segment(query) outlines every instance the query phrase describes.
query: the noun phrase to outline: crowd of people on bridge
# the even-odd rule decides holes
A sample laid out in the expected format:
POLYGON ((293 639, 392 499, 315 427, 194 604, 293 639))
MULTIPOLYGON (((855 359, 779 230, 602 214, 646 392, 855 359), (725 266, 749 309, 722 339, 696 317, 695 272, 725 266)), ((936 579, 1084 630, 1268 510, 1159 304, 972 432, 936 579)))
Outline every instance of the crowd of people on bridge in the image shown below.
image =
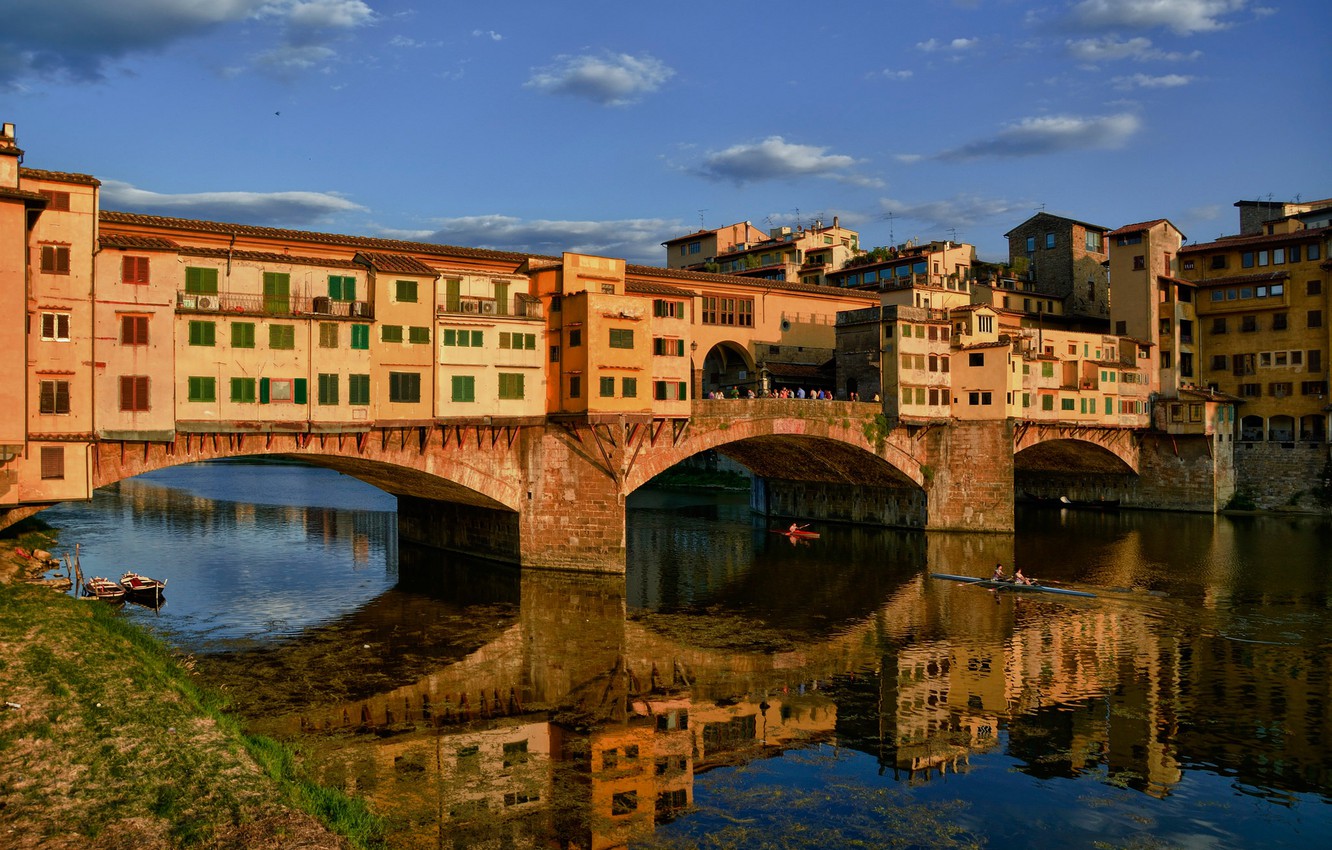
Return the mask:
MULTIPOLYGON (((802 387, 784 387, 773 390, 767 390, 757 393, 751 387, 742 391, 739 387, 733 386, 728 389, 718 389, 710 391, 705 395, 709 399, 799 399, 832 400, 836 398, 831 390, 812 388, 807 391, 802 387)), ((848 400, 855 402, 861 401, 858 393, 850 392, 848 400)), ((879 395, 875 393, 872 401, 876 403, 880 401, 879 395)))

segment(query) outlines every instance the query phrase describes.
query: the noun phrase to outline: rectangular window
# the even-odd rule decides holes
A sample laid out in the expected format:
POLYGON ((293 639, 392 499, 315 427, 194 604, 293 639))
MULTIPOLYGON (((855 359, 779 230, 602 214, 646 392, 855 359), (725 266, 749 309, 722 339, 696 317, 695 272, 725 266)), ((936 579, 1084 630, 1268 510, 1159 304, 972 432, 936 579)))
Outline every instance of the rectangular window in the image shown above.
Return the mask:
POLYGON ((343 302, 355 301, 356 278, 352 276, 328 275, 328 295, 331 300, 343 302))
POLYGON ((370 404, 370 376, 366 374, 349 374, 348 378, 349 390, 349 405, 365 406, 370 404))
POLYGON ((685 305, 683 301, 676 301, 660 299, 655 299, 653 303, 654 307, 654 316, 668 318, 683 318, 685 305))
POLYGON ((147 345, 149 341, 148 336, 148 316, 140 316, 122 315, 121 320, 121 344, 133 346, 147 345))
POLYGON ((430 328, 421 326, 410 326, 408 329, 408 338, 410 343, 415 344, 430 344, 430 328))
POLYGON ((370 325, 356 324, 351 325, 351 348, 355 350, 369 350, 370 329, 370 325))
POLYGON ((1047 233, 1045 239, 1045 245, 1046 249, 1054 249, 1056 242, 1056 238, 1054 233, 1047 233))
POLYGON ((39 399, 39 413, 44 414, 70 414, 70 397, 68 380, 42 380, 40 384, 39 399))
POLYGON ((1255 259, 1255 254, 1251 251, 1241 253, 1241 264, 1242 268, 1250 268, 1254 267, 1255 259))
POLYGON ((1064 411, 1072 411, 1075 409, 1074 398, 1063 398, 1061 401, 1061 409, 1064 411))
POLYGON ((70 193, 64 191, 46 190, 39 190, 39 194, 47 199, 47 210, 54 211, 70 211, 70 193))
POLYGON ((218 270, 213 268, 186 267, 185 272, 185 292, 193 294, 203 294, 214 295, 218 294, 218 270))
POLYGON ((339 374, 321 373, 318 376, 318 405, 332 406, 339 404, 339 374))
POLYGON ((549 361, 552 363, 556 363, 560 362, 561 356, 561 347, 558 345, 551 345, 549 348, 549 361))
POLYGON ((472 376, 464 376, 456 375, 451 377, 451 400, 454 402, 475 402, 475 378, 472 376))
POLYGON ((401 343, 403 340, 403 327, 399 325, 381 325, 381 341, 385 343, 401 343))
POLYGON ((256 402, 256 382, 254 378, 240 378, 232 377, 230 381, 230 401, 236 403, 248 403, 252 404, 256 402))
POLYGON ((968 354, 968 362, 969 366, 976 367, 984 366, 984 353, 980 352, 972 352, 968 354))
POLYGON ((1251 315, 1241 316, 1241 324, 1240 331, 1248 333, 1251 332, 1256 332, 1258 328, 1256 316, 1251 315))
POLYGON ((569 330, 569 336, 568 347, 572 348, 581 347, 581 329, 574 328, 569 330))
POLYGON ((621 393, 623 398, 637 398, 637 379, 633 377, 623 377, 621 383, 621 393))
POLYGON ((1215 335, 1219 335, 1227 333, 1227 321, 1226 317, 1215 317, 1212 322, 1211 333, 1215 335))
POLYGON ((251 349, 255 348, 255 327, 254 323, 248 322, 236 322, 231 325, 231 346, 234 348, 251 349))
POLYGON ((499 399, 520 400, 524 398, 524 375, 520 373, 499 373, 499 399))
POLYGON ((149 284, 149 257, 123 256, 122 261, 122 282, 128 284, 149 284))
POLYGON ((416 281, 404 280, 397 280, 395 283, 395 295, 394 300, 400 302, 415 303, 418 299, 418 284, 416 281))
POLYGON ((416 403, 420 401, 420 374, 413 372, 389 372, 389 401, 396 403, 416 403))
POLYGON ((1312 328, 1317 328, 1322 327, 1322 310, 1311 310, 1308 312, 1307 323, 1307 327, 1312 328))
POLYGON ((1136 255, 1133 259, 1133 270, 1141 270, 1145 269, 1145 255, 1136 255))
POLYGON ((728 298, 717 296, 702 296, 702 323, 743 327, 753 327, 753 299, 728 298))
POLYGON ((569 383, 569 394, 570 398, 581 398, 581 376, 570 376, 569 383))
POLYGON ((42 312, 40 316, 40 323, 41 339, 47 341, 70 341, 70 313, 42 312))
POLYGON ((289 295, 290 283, 290 275, 286 273, 263 272, 263 282, 264 312, 277 314, 290 313, 290 299, 289 295))
POLYGON ((600 395, 602 398, 614 397, 615 378, 611 377, 603 377, 599 379, 600 395))
POLYGON ((1306 261, 1315 261, 1320 259, 1321 253, 1320 243, 1315 242, 1306 244, 1306 261))
POLYGON ((63 245, 42 245, 40 251, 41 273, 68 275, 70 270, 70 247, 63 245))
POLYGON ((319 325, 319 346, 322 348, 334 349, 338 347, 339 341, 339 324, 335 322, 321 322, 319 325))
POLYGON ((1033 253, 1036 248, 1036 237, 1032 236, 1028 236, 1026 239, 1026 253, 1033 253))
POLYGON ((121 411, 134 412, 140 412, 149 410, 149 376, 121 376, 119 380, 120 398, 119 407, 121 411))
POLYGON ((211 321, 198 321, 190 320, 189 325, 189 346, 215 346, 215 323, 211 321))
POLYGON ((40 453, 41 475, 42 480, 53 480, 64 479, 65 475, 64 452, 64 446, 48 447, 43 446, 40 453))
POLYGON ((621 349, 633 349, 633 338, 634 334, 633 329, 623 329, 611 328, 609 331, 609 347, 621 349))
POLYGON ((1227 268, 1227 256, 1223 254, 1211 256, 1210 263, 1210 269, 1223 269, 1227 268))
POLYGON ((215 377, 189 376, 188 381, 187 400, 191 402, 212 402, 216 401, 215 377))
POLYGON ((1272 330, 1284 330, 1287 328, 1288 320, 1288 314, 1284 313, 1277 313, 1272 315, 1272 330))
POLYGON ((295 325, 269 325, 269 348, 275 350, 295 350, 295 325))

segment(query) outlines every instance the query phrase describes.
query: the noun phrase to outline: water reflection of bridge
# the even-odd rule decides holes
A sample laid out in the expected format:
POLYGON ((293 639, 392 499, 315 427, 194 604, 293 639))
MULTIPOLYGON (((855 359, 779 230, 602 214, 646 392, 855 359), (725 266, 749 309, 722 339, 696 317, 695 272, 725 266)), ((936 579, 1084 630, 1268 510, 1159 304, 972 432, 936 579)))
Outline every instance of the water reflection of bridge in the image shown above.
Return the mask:
POLYGON ((1230 644, 1223 638, 1160 628, 1175 603, 1106 594, 1096 601, 995 601, 989 594, 930 580, 918 572, 894 586, 862 621, 828 634, 811 633, 778 651, 746 651, 716 635, 689 634, 666 619, 627 616, 617 580, 528 571, 521 576, 519 609, 485 643, 403 687, 255 721, 260 730, 286 736, 307 732, 374 731, 375 735, 322 734, 329 780, 368 795, 380 810, 403 813, 414 804, 426 807, 409 819, 431 830, 439 803, 451 830, 462 824, 507 824, 504 829, 544 829, 572 803, 591 846, 615 846, 692 802, 692 778, 697 772, 826 739, 870 754, 902 780, 919 780, 941 770, 966 769, 970 754, 997 746, 999 729, 1008 730, 1008 752, 1036 776, 1102 773, 1154 797, 1170 794, 1185 762, 1250 765, 1255 784, 1328 793, 1328 750, 1320 735, 1327 706, 1313 659, 1292 657, 1289 648, 1230 644), (1206 734, 1205 727, 1233 727, 1226 705, 1280 697, 1286 709, 1271 721, 1285 734, 1256 741, 1206 734), (1215 659, 1241 651, 1254 663, 1289 670, 1264 696, 1215 659))

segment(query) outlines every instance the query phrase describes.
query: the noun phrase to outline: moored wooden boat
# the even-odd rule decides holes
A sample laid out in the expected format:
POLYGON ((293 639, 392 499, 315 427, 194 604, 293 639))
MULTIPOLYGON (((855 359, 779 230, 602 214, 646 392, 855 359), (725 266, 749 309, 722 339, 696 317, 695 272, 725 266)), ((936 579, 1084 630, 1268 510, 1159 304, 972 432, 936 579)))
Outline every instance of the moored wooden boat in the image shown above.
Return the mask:
POLYGON ((126 595, 125 587, 114 581, 103 577, 91 577, 84 584, 85 595, 108 601, 123 601, 126 595))
POLYGON ((954 581, 991 589, 1018 592, 1040 592, 1088 598, 1096 598, 1096 594, 1072 589, 1051 587, 1037 583, 1029 584, 1019 584, 1011 580, 1001 580, 946 574, 931 573, 932 578, 954 581))
POLYGON ((120 584, 127 593, 139 597, 154 597, 161 596, 165 588, 166 582, 155 579, 127 570, 121 577, 120 584))

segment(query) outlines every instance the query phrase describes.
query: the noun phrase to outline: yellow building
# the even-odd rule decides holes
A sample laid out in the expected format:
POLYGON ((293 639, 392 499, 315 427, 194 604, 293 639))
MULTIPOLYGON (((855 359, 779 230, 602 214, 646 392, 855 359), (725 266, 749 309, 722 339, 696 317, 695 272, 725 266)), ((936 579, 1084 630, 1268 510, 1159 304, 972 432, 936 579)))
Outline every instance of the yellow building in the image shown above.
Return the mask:
POLYGON ((1168 397, 1175 395, 1180 387, 1197 382, 1196 344, 1192 303, 1173 294, 1178 282, 1178 256, 1184 235, 1165 218, 1121 227, 1108 234, 1110 283, 1113 294, 1110 313, 1113 333, 1151 344, 1157 349, 1157 367, 1149 381, 1168 397))
POLYGON ((1243 400, 1240 436, 1244 441, 1325 442, 1329 433, 1328 352, 1332 350, 1332 324, 1329 320, 1332 263, 1327 262, 1332 227, 1306 229, 1297 215, 1273 222, 1261 233, 1226 238, 1181 249, 1182 274, 1196 290, 1196 309, 1199 317, 1203 356, 1198 383, 1243 400))

